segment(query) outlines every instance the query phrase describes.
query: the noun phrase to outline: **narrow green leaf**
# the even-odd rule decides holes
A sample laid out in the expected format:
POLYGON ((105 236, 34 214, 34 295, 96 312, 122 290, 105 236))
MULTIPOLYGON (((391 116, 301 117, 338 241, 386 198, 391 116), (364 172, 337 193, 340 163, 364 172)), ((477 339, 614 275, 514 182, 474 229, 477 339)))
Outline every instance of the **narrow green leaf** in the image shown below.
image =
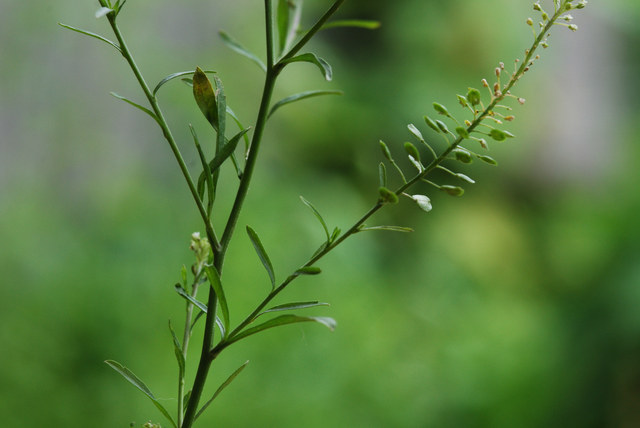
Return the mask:
POLYGON ((137 388, 150 398, 159 411, 171 422, 172 426, 177 428, 177 425, 169 413, 155 397, 151 391, 142 380, 141 380, 132 372, 127 368, 115 361, 111 360, 106 360, 105 363, 111 367, 137 388))
MULTIPOLYGON (((186 71, 174 73, 167 76, 160 81, 156 86, 153 91, 153 95, 155 96, 161 87, 165 84, 174 79, 187 75, 193 75, 197 70, 189 70, 191 71, 186 71)), ((216 71, 210 70, 203 70, 204 73, 216 73, 216 71)), ((193 84, 192 80, 189 81, 193 84)))
POLYGON ((404 233, 413 232, 413 229, 405 227, 393 226, 374 226, 372 227, 363 227, 358 230, 359 231, 377 231, 381 230, 385 231, 404 232, 404 233))
POLYGON ((279 53, 281 53, 285 50, 289 28, 290 22, 290 0, 278 0, 277 9, 277 19, 278 39, 279 53))
POLYGON ((269 112, 268 117, 274 114, 276 110, 288 104, 309 98, 318 96, 327 95, 341 95, 344 93, 342 91, 332 90, 315 90, 295 94, 280 100, 273 105, 269 112))
MULTIPOLYGON (((233 110, 227 105, 227 112, 232 118, 236 124, 240 131, 247 129, 247 132, 250 128, 245 127, 240 120, 233 110)), ((246 131, 242 136, 245 142, 245 153, 248 152, 250 141, 247 134, 246 135, 246 131)))
POLYGON ((202 312, 207 313, 207 306, 203 303, 199 301, 194 298, 183 288, 178 284, 176 284, 175 289, 177 293, 188 301, 193 304, 201 310, 202 312))
POLYGON ((214 129, 218 129, 218 110, 216 96, 211 83, 204 72, 197 66, 193 76, 193 94, 198 106, 205 117, 214 128, 214 129))
MULTIPOLYGON (((215 189, 210 168, 200 144, 195 130, 190 123, 189 126, 201 163, 203 168, 203 172, 205 179, 203 182, 206 182, 207 186, 208 194, 208 205, 207 203, 208 212, 209 217, 211 214, 211 210, 215 197, 215 189)), ((199 196, 202 202, 204 196, 204 190, 201 186, 200 180, 198 180, 198 190, 199 196), (199 193, 202 191, 202 194, 199 193)))
POLYGON ((387 185, 387 176, 385 164, 381 162, 379 165, 379 183, 380 187, 386 187, 387 185))
MULTIPOLYGON (((196 321, 200 318, 202 314, 206 314, 208 310, 207 306, 203 303, 197 300, 187 293, 183 288, 176 284, 175 288, 179 295, 186 299, 188 301, 192 303, 201 310, 196 317, 192 325, 192 329, 196 321)), ((224 324, 220 318, 216 316, 216 322, 221 332, 221 336, 224 337, 226 336, 226 332, 224 324)))
POLYGON ((289 303, 272 307, 260 313, 258 316, 268 313, 273 312, 285 311, 302 309, 321 306, 328 306, 330 304, 316 301, 311 301, 309 302, 299 302, 289 303))
POLYGON ((222 319, 224 327, 224 332, 228 331, 229 323, 230 320, 229 315, 229 311, 227 301, 224 292, 219 274, 217 270, 214 266, 205 264, 204 268, 208 279, 213 289, 216 294, 222 315, 222 319))
POLYGON ((120 46, 108 39, 95 33, 77 28, 65 24, 57 23, 62 27, 78 33, 86 35, 95 38, 104 42, 110 45, 115 48, 118 52, 122 53, 120 46))
POLYGON ((184 395, 183 402, 183 412, 186 412, 191 394, 192 390, 190 390, 184 395))
POLYGON ((331 235, 330 242, 331 243, 335 242, 335 240, 339 237, 341 233, 341 229, 337 227, 335 227, 331 235))
POLYGON ((275 287, 275 277, 273 267, 271 262, 256 232, 250 227, 246 225, 246 229, 250 239, 255 249, 269 276, 272 285, 272 289, 276 288, 275 287))
POLYGON ((224 31, 219 31, 219 35, 224 43, 231 49, 240 54, 246 57, 255 63, 265 72, 267 71, 265 64, 254 54, 249 51, 245 48, 238 42, 230 36, 224 31))
POLYGON ((306 62, 311 63, 317 66, 322 73, 324 77, 327 81, 332 81, 332 69, 330 65, 323 59, 312 53, 306 53, 288 59, 283 62, 285 64, 296 62, 306 62))
POLYGON ((330 240, 330 236, 329 231, 327 225, 322 216, 312 203, 304 198, 305 197, 300 196, 301 201, 311 210, 321 224, 323 228, 326 235, 327 241, 328 243, 330 240))
POLYGON ((290 314, 285 315, 281 315, 254 327, 245 330, 232 337, 228 343, 233 343, 252 335, 274 327, 296 323, 307 322, 315 322, 323 325, 333 331, 335 328, 337 323, 334 319, 327 317, 307 317, 290 314))
POLYGON ((144 112, 150 116, 158 123, 160 123, 158 118, 157 117, 154 112, 153 112, 149 109, 138 104, 124 97, 119 95, 114 92, 109 93, 114 97, 126 102, 131 105, 139 109, 144 112))
POLYGON ((247 361, 230 375, 222 384, 216 391, 213 395, 212 398, 205 403, 198 412, 193 420, 196 420, 213 401, 242 371, 247 365, 250 361, 247 361))
POLYGON ((169 328, 172 336, 174 347, 174 351, 178 362, 179 370, 181 374, 185 373, 185 361, 181 345, 179 340, 171 324, 171 321, 169 321, 169 328))
POLYGON ((346 27, 366 29, 371 30, 378 29, 381 25, 380 21, 364 20, 335 20, 327 23, 323 25, 321 29, 325 30, 326 29, 346 27))

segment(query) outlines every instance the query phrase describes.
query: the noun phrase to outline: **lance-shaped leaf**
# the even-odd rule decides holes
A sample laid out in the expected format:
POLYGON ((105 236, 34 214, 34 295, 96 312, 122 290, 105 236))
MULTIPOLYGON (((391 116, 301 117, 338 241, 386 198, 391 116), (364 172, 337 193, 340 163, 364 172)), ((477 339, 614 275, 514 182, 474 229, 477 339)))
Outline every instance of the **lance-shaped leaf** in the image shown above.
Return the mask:
POLYGON ((137 388, 150 398, 158 410, 171 422, 172 426, 177 428, 177 425, 169 413, 155 397, 151 391, 142 380, 141 380, 131 371, 117 362, 112 360, 107 360, 104 362, 111 367, 137 388))
MULTIPOLYGON (((172 80, 187 75, 193 75, 197 70, 189 70, 191 71, 186 71, 174 73, 167 76, 160 81, 156 86, 153 91, 153 95, 155 96, 161 87, 172 80)), ((216 71, 210 70, 203 70, 204 73, 216 73, 216 71)), ((190 81, 191 85, 193 85, 193 81, 190 79, 186 79, 190 81)))
POLYGON ((277 11, 277 18, 278 40, 279 52, 281 53, 285 50, 290 23, 290 0, 278 0, 277 11))
POLYGON ((290 314, 285 315, 281 315, 254 327, 245 330, 232 337, 228 343, 233 343, 249 336, 271 328, 289 324, 305 322, 315 322, 323 325, 333 331, 337 324, 334 319, 327 317, 307 317, 290 314))
POLYGON ((172 337, 174 346, 174 350, 179 367, 179 371, 182 375, 185 371, 185 360, 184 355, 182 351, 182 347, 178 338, 169 320, 169 327, 172 337))
POLYGON ((323 59, 312 53, 306 53, 285 60, 283 63, 286 64, 296 62, 307 62, 316 65, 322 73, 327 81, 331 81, 332 77, 332 69, 330 65, 323 59))
MULTIPOLYGON (((208 215, 211 216, 211 210, 215 196, 215 190, 210 169, 204 153, 199 142, 197 135, 195 130, 190 123, 189 126, 201 163, 203 167, 203 171, 206 181, 208 192, 208 215)), ((201 202, 204 198, 204 187, 203 185, 205 181, 202 183, 198 183, 197 189, 201 202)))
POLYGON ((212 397, 212 398, 207 401, 201 408, 195 416, 194 420, 198 418, 204 411, 215 399, 242 371, 247 365, 250 361, 247 361, 230 375, 221 385, 215 392, 212 397))
MULTIPOLYGON (((192 329, 195 324, 202 314, 206 314, 208 310, 207 306, 203 303, 197 300, 186 292, 179 284, 176 284, 175 287, 177 293, 182 297, 199 308, 201 312, 199 312, 194 321, 192 325, 192 329)), ((222 321, 217 315, 216 317, 216 322, 221 332, 221 336, 224 337, 226 336, 226 332, 225 327, 222 321)))
POLYGON ((62 27, 70 30, 85 35, 95 38, 104 42, 115 48, 118 52, 122 53, 120 46, 108 39, 95 33, 85 30, 80 29, 66 24, 57 23, 62 27))
POLYGON ((385 231, 402 232, 404 233, 413 232, 413 229, 407 227, 393 226, 387 226, 385 225, 383 226, 362 227, 358 229, 359 232, 364 231, 385 231))
MULTIPOLYGON (((218 154, 209 164, 209 170, 212 172, 216 171, 234 152, 240 139, 251 129, 248 128, 241 131, 229 140, 223 147, 218 154)), ((203 171, 198 179, 198 186, 204 186, 205 180, 206 180, 205 171, 203 171)))
POLYGON ((160 123, 157 117, 154 112, 153 112, 149 109, 128 99, 113 92, 109 93, 116 98, 126 102, 127 103, 139 109, 144 112, 150 116, 158 123, 160 123))
POLYGON ((265 73, 267 69, 264 63, 254 54, 249 51, 245 48, 238 42, 230 36, 224 31, 219 31, 219 35, 226 46, 238 53, 246 57, 258 65, 265 73))
POLYGON ((311 301, 307 302, 299 302, 289 303, 272 307, 262 312, 258 316, 263 315, 267 313, 274 312, 294 310, 303 309, 321 306, 329 306, 329 304, 327 303, 315 301, 311 301))
POLYGON ((217 270, 214 266, 209 265, 205 265, 205 271, 208 279, 213 289, 216 294, 222 315, 222 318, 224 326, 224 332, 228 331, 229 323, 229 311, 227 301, 224 292, 219 274, 217 270))
POLYGON ((288 104, 306 99, 308 98, 325 95, 341 95, 344 93, 342 91, 332 90, 315 90, 313 91, 308 91, 295 94, 280 100, 273 105, 269 112, 268 117, 274 114, 276 110, 288 104))
POLYGON ((176 284, 175 287, 176 292, 181 296, 194 305, 199 308, 202 312, 207 313, 207 305, 197 300, 193 297, 183 288, 178 284, 176 284))
POLYGON ((193 94, 198 106, 205 117, 214 128, 218 130, 218 110, 216 96, 211 83, 204 72, 198 67, 197 67, 193 77, 193 94))
POLYGON ((326 234, 327 242, 330 241, 330 234, 327 225, 322 216, 312 203, 304 198, 305 197, 300 196, 301 201, 310 209, 321 224, 324 230, 325 234, 326 234))
POLYGON ((275 287, 275 277, 273 267, 271 262, 257 234, 250 226, 245 226, 250 239, 255 249, 269 276, 272 285, 272 289, 276 288, 275 287))
POLYGON ((323 30, 327 29, 336 28, 346 27, 366 29, 371 30, 378 29, 381 25, 380 21, 364 20, 357 20, 338 20, 329 22, 323 25, 322 28, 323 30))
MULTIPOLYGON (((250 128, 246 128, 242 123, 234 111, 227 105, 227 112, 232 118, 236 124, 240 131, 247 130, 251 129, 250 128)), ((242 136, 245 142, 245 152, 248 152, 249 147, 250 143, 249 139, 245 132, 242 136)))

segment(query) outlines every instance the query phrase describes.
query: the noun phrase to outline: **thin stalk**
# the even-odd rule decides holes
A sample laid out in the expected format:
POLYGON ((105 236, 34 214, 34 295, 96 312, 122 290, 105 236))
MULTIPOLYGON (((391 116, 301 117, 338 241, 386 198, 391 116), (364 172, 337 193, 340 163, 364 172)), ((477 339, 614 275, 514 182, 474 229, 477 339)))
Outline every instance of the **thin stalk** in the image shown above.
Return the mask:
POLYGON ((164 116, 155 97, 152 93, 141 73, 130 52, 113 15, 109 14, 107 18, 118 41, 123 56, 128 63, 151 106, 156 116, 159 125, 165 138, 169 144, 196 204, 204 222, 208 238, 213 247, 219 247, 219 242, 215 232, 202 202, 199 197, 196 187, 191 177, 185 162, 164 116))

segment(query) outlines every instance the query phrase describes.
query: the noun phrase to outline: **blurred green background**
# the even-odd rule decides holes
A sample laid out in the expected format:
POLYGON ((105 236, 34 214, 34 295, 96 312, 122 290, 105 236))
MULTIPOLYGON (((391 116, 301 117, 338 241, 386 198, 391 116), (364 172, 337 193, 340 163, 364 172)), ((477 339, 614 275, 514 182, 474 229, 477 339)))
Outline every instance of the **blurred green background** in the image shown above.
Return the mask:
MULTIPOLYGON (((374 223, 414 227, 414 234, 361 234, 318 263, 324 274, 299 280, 280 301, 318 299, 333 305, 315 313, 335 317, 340 325, 333 334, 314 324, 277 329, 229 349, 214 367, 207 394, 247 358, 252 363, 210 409, 202 426, 239 427, 640 427, 640 299, 639 84, 640 5, 631 1, 607 0, 575 13, 578 34, 558 27, 542 57, 516 91, 529 101, 515 110, 514 140, 490 146, 500 168, 477 164, 459 168, 477 180, 461 200, 429 191, 435 208, 427 215, 406 201, 376 216, 374 223)), ((94 19, 97 2, 0 0, 0 232, 0 425, 7 427, 122 427, 150 420, 165 423, 148 400, 101 361, 116 358, 141 376, 168 407, 174 408, 176 366, 166 320, 180 325, 184 306, 173 290, 181 265, 192 263, 188 236, 201 225, 174 160, 153 121, 108 94, 110 90, 142 102, 142 96, 124 62, 107 45, 57 27, 59 21, 109 35, 105 20, 94 19)), ((454 97, 490 75, 498 60, 510 64, 530 42, 531 33, 523 21, 533 13, 530 0, 407 0, 399 2, 348 0, 338 17, 376 19, 384 23, 380 31, 334 30, 319 37, 313 49, 334 65, 334 82, 324 82, 314 67, 302 64, 289 69, 277 88, 277 98, 306 89, 344 89, 345 96, 311 100, 280 111, 271 121, 252 189, 224 275, 235 323, 269 290, 267 277, 242 229, 248 223, 259 232, 282 279, 322 242, 322 230, 297 196, 312 200, 332 226, 348 227, 375 201, 380 138, 400 154, 401 143, 409 140, 406 123, 420 123, 434 100, 461 114, 454 97)), ((262 49, 262 1, 129 1, 119 22, 148 81, 197 66, 219 70, 231 105, 247 124, 255 117, 262 76, 257 67, 222 47, 216 32, 223 28, 256 52, 262 49)), ((167 85, 160 97, 193 172, 199 167, 185 124, 192 121, 206 139, 208 132, 187 87, 178 81, 167 85)), ((307 1, 304 20, 307 26, 330 2, 307 1)))

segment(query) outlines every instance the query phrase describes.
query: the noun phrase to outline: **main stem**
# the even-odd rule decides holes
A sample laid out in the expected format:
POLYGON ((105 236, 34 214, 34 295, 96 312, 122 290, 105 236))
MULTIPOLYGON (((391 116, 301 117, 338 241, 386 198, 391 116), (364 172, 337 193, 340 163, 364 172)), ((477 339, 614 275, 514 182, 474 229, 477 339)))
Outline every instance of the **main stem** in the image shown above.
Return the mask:
MULTIPOLYGON (((272 96, 276 81, 281 68, 273 65, 273 32, 271 0, 265 0, 265 7, 267 54, 267 70, 262 97, 248 156, 243 174, 232 209, 220 242, 220 246, 212 247, 214 255, 214 266, 222 276, 225 255, 234 232, 242 207, 247 195, 255 167, 267 119, 272 96)), ((214 291, 210 286, 209 295, 208 310, 206 318, 206 324, 201 355, 192 390, 181 428, 189 428, 193 425, 198 407, 211 364, 219 352, 213 352, 213 334, 215 323, 217 299, 214 291)))

